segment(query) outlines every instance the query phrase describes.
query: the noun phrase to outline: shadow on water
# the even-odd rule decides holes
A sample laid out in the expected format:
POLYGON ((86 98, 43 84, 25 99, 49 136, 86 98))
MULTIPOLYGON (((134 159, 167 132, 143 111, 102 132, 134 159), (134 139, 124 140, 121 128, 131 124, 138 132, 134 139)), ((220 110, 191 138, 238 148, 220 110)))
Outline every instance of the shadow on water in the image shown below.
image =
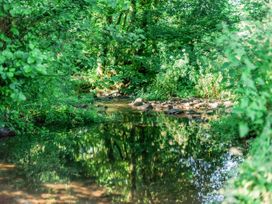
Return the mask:
POLYGON ((165 116, 157 113, 132 111, 128 107, 126 102, 110 102, 97 104, 100 107, 108 107, 100 111, 108 117, 107 121, 86 127, 81 127, 73 129, 65 129, 51 130, 49 135, 34 141, 30 140, 30 146, 28 150, 28 162, 22 162, 29 168, 39 168, 43 170, 33 170, 31 183, 43 180, 48 181, 57 180, 63 178, 91 179, 106 189, 113 203, 209 203, 220 202, 223 198, 218 192, 226 180, 230 177, 242 158, 231 155, 227 150, 230 144, 214 137, 209 132, 209 123, 195 123, 189 120, 165 116), (46 164, 38 164, 46 159, 46 164))

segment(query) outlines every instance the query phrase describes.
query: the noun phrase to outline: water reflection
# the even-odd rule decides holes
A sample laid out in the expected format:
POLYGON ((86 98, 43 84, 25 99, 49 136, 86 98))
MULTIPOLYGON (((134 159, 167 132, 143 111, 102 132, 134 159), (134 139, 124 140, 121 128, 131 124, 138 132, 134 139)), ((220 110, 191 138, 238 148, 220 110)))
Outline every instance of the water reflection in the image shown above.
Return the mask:
MULTIPOLYGON (((224 182, 231 174, 238 164, 241 158, 229 154, 227 150, 230 144, 216 137, 212 132, 208 123, 197 123, 192 120, 170 117, 156 113, 148 112, 142 113, 129 109, 126 103, 119 103, 100 104, 100 106, 108 106, 101 111, 108 120, 86 127, 80 127, 71 129, 56 127, 49 130, 45 129, 35 136, 20 137, 1 144, 0 152, 3 157, 11 157, 7 154, 12 154, 15 160, 28 187, 34 188, 36 193, 40 192, 45 193, 51 192, 47 186, 41 184, 45 182, 58 183, 76 179, 94 181, 107 189, 107 197, 102 190, 97 191, 100 196, 90 198, 94 200, 99 199, 106 203, 110 200, 115 203, 212 203, 221 201, 222 197, 217 190, 221 188, 224 182)), ((85 193, 78 194, 72 182, 68 190, 75 201, 87 200, 88 187, 81 186, 85 193)), ((22 183, 19 189, 23 188, 24 184, 22 183)), ((56 188, 51 185, 50 189, 56 188)))
POLYGON ((110 189, 111 192, 118 193, 120 195, 114 198, 116 203, 124 202, 139 203, 206 203, 222 200, 221 196, 213 192, 221 188, 224 181, 229 174, 228 166, 224 166, 226 161, 238 163, 239 158, 227 157, 225 151, 228 144, 223 144, 205 132, 207 124, 192 124, 187 120, 168 117, 153 113, 143 113, 127 111, 115 112, 109 112, 110 116, 114 120, 85 129, 82 129, 77 132, 80 143, 80 153, 77 159, 84 165, 84 172, 91 176, 95 176, 97 181, 110 189))

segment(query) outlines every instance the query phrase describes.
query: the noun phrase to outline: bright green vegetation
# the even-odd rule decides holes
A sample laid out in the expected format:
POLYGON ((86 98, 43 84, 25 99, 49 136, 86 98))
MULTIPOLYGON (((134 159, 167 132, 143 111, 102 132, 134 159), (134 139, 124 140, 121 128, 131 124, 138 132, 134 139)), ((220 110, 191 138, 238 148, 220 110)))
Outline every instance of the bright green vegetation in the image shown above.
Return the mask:
MULTIPOLYGON (((74 176, 94 177, 97 182, 111 189, 116 188, 123 193, 120 199, 125 201, 134 196, 144 199, 138 202, 147 203, 153 195, 163 203, 168 192, 156 188, 162 184, 154 183, 152 179, 163 183, 161 176, 171 179, 178 177, 182 180, 169 181, 173 194, 170 199, 181 199, 175 195, 180 194, 188 179, 192 177, 192 172, 183 169, 184 176, 178 170, 177 158, 188 158, 192 157, 208 161, 226 153, 228 148, 234 145, 241 146, 248 144, 249 153, 239 168, 239 173, 224 186, 225 203, 269 203, 272 199, 272 163, 271 158, 272 140, 272 4, 270 0, 136 0, 0 0, 0 128, 5 127, 16 131, 17 137, 0 141, 0 159, 16 163, 26 178, 36 185, 45 182, 64 181, 74 176), (147 115, 134 118, 129 116, 128 122, 116 127, 114 123, 127 114, 109 116, 95 108, 96 96, 107 95, 112 93, 144 98, 148 100, 167 100, 174 97, 183 98, 228 99, 236 102, 232 113, 209 122, 183 126, 183 121, 175 120, 171 121, 168 117, 147 115), (177 152, 169 151, 169 140, 163 141, 168 134, 177 152), (165 171, 172 160, 176 162, 170 167, 178 171, 165 171), (138 181, 133 180, 133 172, 141 175, 138 181), (155 148, 162 148, 161 152, 155 157, 155 148), (141 124, 148 128, 141 128, 137 126, 138 119, 141 124), (210 140, 204 140, 207 134, 211 136, 210 140), (143 156, 145 149, 149 153, 143 156), (148 186, 148 189, 136 190, 148 186), (88 158, 93 154, 95 159, 88 158), (112 182, 119 185, 111 186, 112 182)), ((222 163, 219 158, 211 169, 222 163)))

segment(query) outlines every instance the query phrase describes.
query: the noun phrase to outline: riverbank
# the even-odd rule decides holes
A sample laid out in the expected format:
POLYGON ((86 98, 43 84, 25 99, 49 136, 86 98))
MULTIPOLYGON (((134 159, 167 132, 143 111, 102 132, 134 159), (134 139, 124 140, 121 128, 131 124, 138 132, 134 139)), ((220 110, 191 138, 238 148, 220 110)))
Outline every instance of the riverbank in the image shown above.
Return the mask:
POLYGON ((234 104, 232 101, 228 100, 219 100, 203 99, 197 98, 185 99, 175 98, 165 101, 147 101, 141 98, 137 98, 136 100, 131 103, 130 102, 130 106, 139 110, 147 110, 142 107, 147 107, 154 110, 159 112, 163 111, 169 114, 176 114, 172 111, 168 111, 172 109, 180 110, 175 113, 177 114, 186 112, 187 113, 210 113, 223 108, 227 111, 225 112, 230 112, 234 104))
POLYGON ((28 181, 22 174, 19 169, 17 169, 16 165, 8 163, 4 163, 0 161, 0 203, 3 204, 39 204, 62 203, 92 203, 107 204, 111 203, 111 199, 106 193, 105 189, 99 186, 92 181, 84 180, 85 181, 80 180, 60 183, 37 184, 39 183, 34 184, 28 181))
POLYGON ((172 98, 168 100, 163 101, 155 100, 147 100, 143 98, 138 98, 134 99, 130 96, 121 96, 123 95, 111 96, 106 95, 102 96, 96 98, 95 100, 99 102, 108 101, 119 101, 123 100, 126 101, 130 101, 129 106, 135 109, 144 111, 151 110, 158 112, 164 112, 170 114, 178 114, 185 113, 189 114, 196 113, 202 114, 203 113, 208 113, 208 114, 220 109, 224 109, 226 113, 230 113, 235 102, 230 100, 210 99, 198 98, 192 97, 194 98, 172 98), (172 109, 180 110, 175 112, 173 111, 168 111, 172 109))

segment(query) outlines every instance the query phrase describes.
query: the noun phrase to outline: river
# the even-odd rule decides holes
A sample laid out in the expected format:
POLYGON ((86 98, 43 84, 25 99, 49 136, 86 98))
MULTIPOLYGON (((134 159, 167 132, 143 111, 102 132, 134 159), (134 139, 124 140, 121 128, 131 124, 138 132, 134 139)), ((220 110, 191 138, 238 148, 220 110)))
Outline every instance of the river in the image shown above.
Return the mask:
MULTIPOLYGON (((213 131, 209 123, 190 119, 167 116, 162 113, 136 111, 130 108, 126 100, 99 101, 95 104, 98 108, 100 113, 104 120, 87 126, 73 128, 69 127, 52 127, 49 131, 49 136, 39 139, 29 139, 29 145, 35 149, 35 157, 30 159, 29 164, 20 168, 30 167, 30 179, 24 175, 15 176, 11 173, 13 179, 19 179, 21 183, 16 188, 15 192, 5 179, 1 180, 0 189, 3 193, 5 188, 11 188, 5 195, 22 191, 29 196, 33 194, 32 199, 15 194, 17 202, 26 200, 30 203, 42 198, 43 194, 47 195, 59 189, 66 196, 61 201, 69 203, 186 203, 190 204, 199 203, 219 203, 224 199, 219 191, 230 177, 235 176, 237 167, 242 160, 242 156, 232 154, 229 149, 232 145, 230 141, 226 141, 213 135, 213 131), (37 182, 44 180, 44 184, 37 182), (83 189, 80 194, 78 189, 83 189), (36 176, 40 178, 35 180, 36 176)), ((58 201, 57 195, 51 194, 51 202, 58 201)), ((45 198, 40 203, 47 203, 45 198)))

